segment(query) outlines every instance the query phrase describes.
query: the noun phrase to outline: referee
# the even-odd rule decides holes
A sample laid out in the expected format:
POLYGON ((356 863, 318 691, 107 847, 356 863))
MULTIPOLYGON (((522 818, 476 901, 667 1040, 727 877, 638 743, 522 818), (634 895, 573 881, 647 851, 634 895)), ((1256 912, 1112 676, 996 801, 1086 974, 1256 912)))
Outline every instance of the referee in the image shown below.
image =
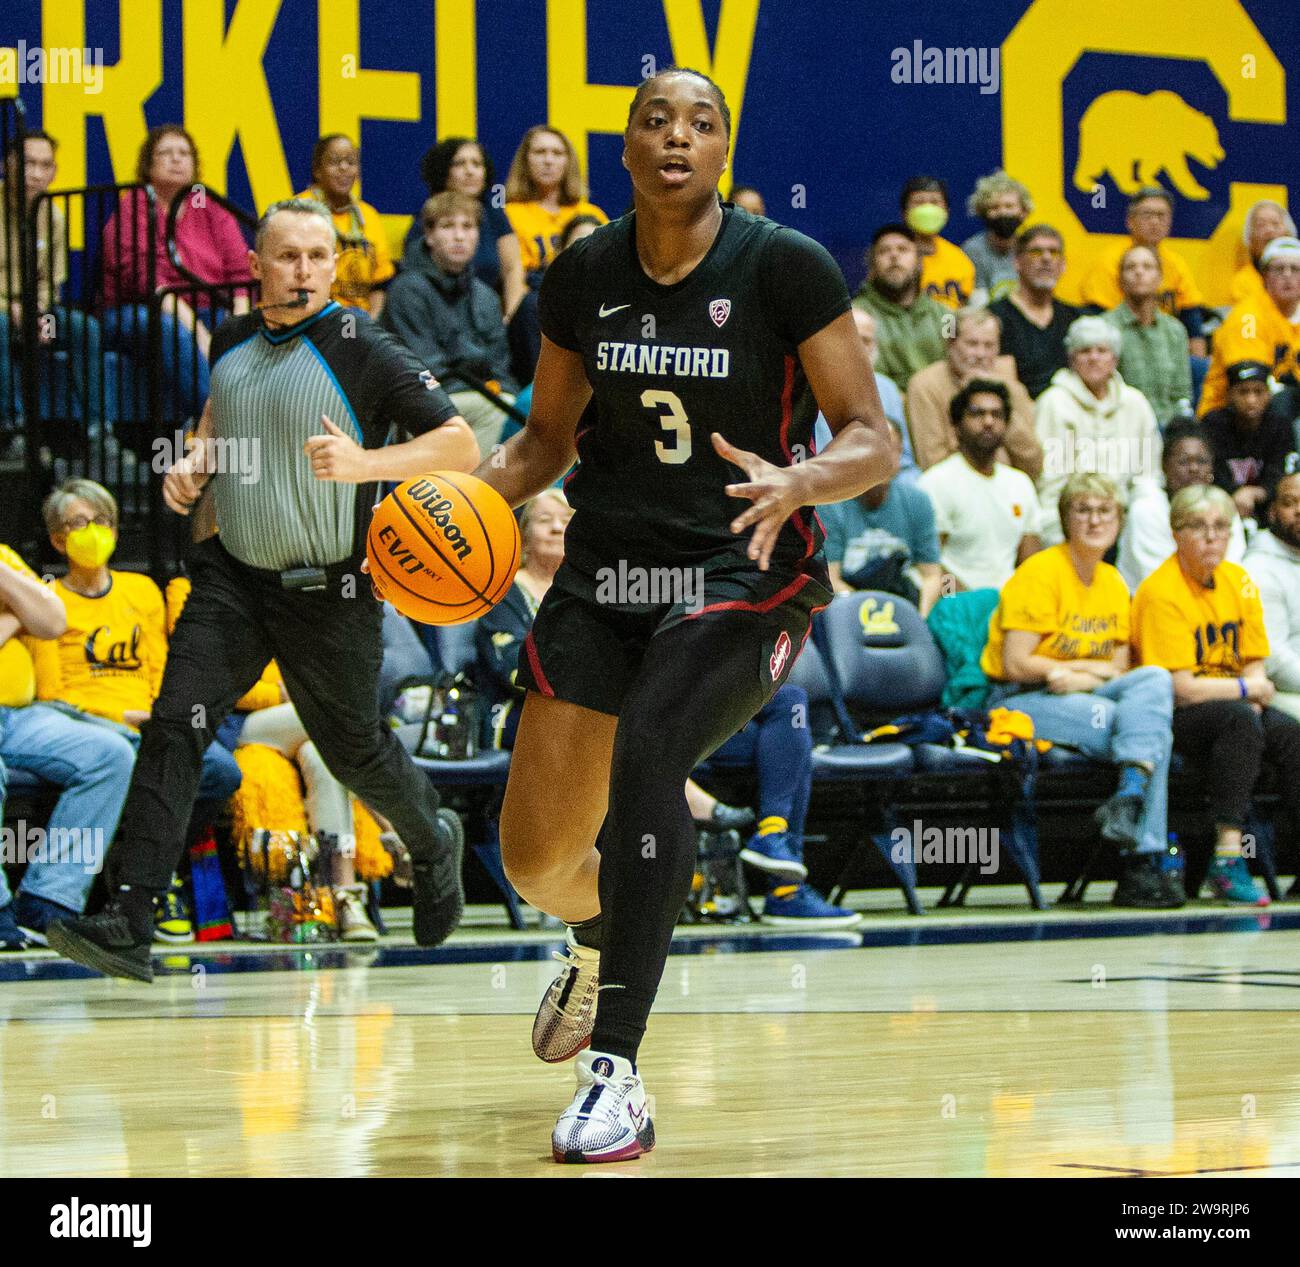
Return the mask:
POLYGON ((161 691, 146 722, 120 827, 105 864, 110 899, 103 913, 51 925, 49 944, 72 959, 108 974, 150 981, 154 898, 166 889, 180 858, 204 750, 226 716, 274 658, 304 727, 335 778, 392 822, 414 862, 414 932, 419 944, 435 946, 454 931, 463 910, 460 825, 378 715, 382 611, 361 571, 365 534, 379 481, 400 481, 434 469, 473 471, 480 458, 472 432, 435 380, 404 346, 366 318, 329 301, 336 260, 335 233, 327 208, 307 199, 273 203, 258 224, 249 266, 263 285, 259 311, 227 320, 212 337, 210 394, 188 455, 168 469, 162 489, 168 507, 188 515, 210 482, 217 533, 195 546, 191 561, 192 591, 172 637, 161 691), (415 437, 406 442, 384 445, 392 423, 415 437), (230 459, 255 458, 232 471, 230 459))

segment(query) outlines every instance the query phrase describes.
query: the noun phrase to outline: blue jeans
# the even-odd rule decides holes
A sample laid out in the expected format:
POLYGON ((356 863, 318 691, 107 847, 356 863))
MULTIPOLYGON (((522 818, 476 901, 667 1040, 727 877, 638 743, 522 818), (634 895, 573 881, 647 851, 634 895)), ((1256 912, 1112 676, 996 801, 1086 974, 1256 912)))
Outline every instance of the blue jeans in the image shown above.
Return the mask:
MULTIPOLYGON (((40 416, 60 419, 76 419, 85 423, 91 436, 97 435, 103 418, 101 328, 98 321, 79 310, 60 305, 48 310, 54 321, 54 336, 50 343, 42 345, 40 416), (66 373, 51 360, 54 352, 66 352, 68 360, 66 373)), ((21 352, 21 344, 10 343, 14 339, 21 339, 21 332, 13 329, 8 310, 0 304, 0 414, 7 414, 11 389, 15 404, 14 419, 21 407, 22 380, 15 363, 14 352, 21 352)))
POLYGON ((1032 718, 1036 736, 1077 750, 1094 759, 1116 762, 1154 763, 1154 769, 1147 787, 1142 824, 1141 853, 1163 851, 1167 845, 1168 774, 1172 748, 1173 691, 1169 672, 1157 666, 1143 666, 1099 686, 1093 691, 1058 695, 1038 690, 1020 694, 1002 695, 1003 691, 1014 690, 1014 683, 996 686, 988 704, 1024 712, 1032 718))
MULTIPOLYGON (((124 735, 106 727, 79 720, 46 705, 34 704, 23 708, 0 708, 0 759, 12 769, 22 769, 62 788, 46 829, 48 840, 64 838, 62 831, 90 832, 105 853, 117 828, 135 760, 135 751, 124 735), (61 829, 60 838, 52 834, 61 829)), ((89 867, 81 861, 51 860, 29 862, 20 889, 80 913, 103 858, 102 853, 89 867)), ((8 886, 0 868, 0 908, 10 901, 8 886)))
MULTIPOLYGON (((200 414, 209 392, 209 367, 207 358, 198 351, 194 332, 185 328, 167 311, 159 313, 162 392, 162 422, 180 422, 200 414)), ((114 308, 103 313, 104 342, 108 348, 129 355, 134 371, 127 410, 142 418, 149 405, 147 396, 148 334, 148 307, 137 303, 114 308)))
POLYGON ((812 740, 808 719, 808 699, 804 688, 787 684, 782 686, 751 721, 718 749, 714 756, 730 762, 753 763, 757 777, 760 819, 778 815, 788 822, 787 844, 802 859, 803 832, 811 794, 812 740))

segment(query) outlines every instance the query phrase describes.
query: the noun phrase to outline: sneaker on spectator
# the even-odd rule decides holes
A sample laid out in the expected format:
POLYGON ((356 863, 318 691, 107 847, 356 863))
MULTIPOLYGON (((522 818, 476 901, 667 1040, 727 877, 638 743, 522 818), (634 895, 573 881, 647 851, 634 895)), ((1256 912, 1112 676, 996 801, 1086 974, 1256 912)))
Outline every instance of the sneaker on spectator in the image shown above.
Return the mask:
POLYGON ((0 909, 0 952, 25 950, 30 948, 32 944, 16 921, 13 904, 9 903, 0 909))
POLYGON ((42 946, 49 945, 45 933, 47 926, 54 921, 75 918, 79 912, 55 902, 21 890, 15 898, 11 909, 20 928, 30 942, 42 946))
POLYGON ((345 886, 335 886, 333 891, 340 941, 364 943, 377 941, 379 934, 366 911, 366 886, 363 882, 345 886))
POLYGON ((752 808, 728 806, 720 801, 716 802, 708 819, 697 820, 697 825, 721 831, 731 830, 742 831, 753 827, 756 821, 756 814, 752 808))
POLYGON ((1175 909, 1185 904, 1185 899, 1168 883, 1157 853, 1131 854, 1124 859, 1122 873, 1112 898, 1112 905, 1140 909, 1175 909))
POLYGON ((186 944, 194 941, 193 928, 182 881, 174 876, 168 891, 158 901, 155 918, 155 939, 174 944, 186 944))
POLYGON ((816 929, 838 929, 854 927, 862 921, 861 913, 836 906, 826 900, 808 884, 779 886, 771 891, 766 898, 762 918, 764 923, 780 926, 816 929))
POLYGON ((1120 846, 1122 854, 1137 851, 1141 843, 1141 823, 1145 805, 1141 797, 1116 794, 1111 797, 1096 810, 1094 818, 1103 838, 1120 846))
POLYGON ((1211 863, 1205 882, 1214 898, 1225 902, 1263 907, 1271 904, 1268 895, 1260 890, 1257 883, 1250 875, 1244 859, 1240 856, 1227 858, 1217 857, 1211 863))
POLYGON ((762 836, 755 834, 740 852, 739 857, 747 863, 769 874, 801 881, 807 877, 807 868, 799 859, 789 845, 787 836, 783 831, 762 836))

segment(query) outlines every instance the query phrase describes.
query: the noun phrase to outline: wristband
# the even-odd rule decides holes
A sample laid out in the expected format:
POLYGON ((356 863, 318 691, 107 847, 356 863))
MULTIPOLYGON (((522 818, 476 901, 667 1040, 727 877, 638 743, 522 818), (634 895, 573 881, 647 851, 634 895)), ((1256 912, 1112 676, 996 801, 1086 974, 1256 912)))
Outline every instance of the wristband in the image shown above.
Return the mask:
POLYGON ((1247 683, 1244 677, 1239 677, 1237 680, 1240 692, 1240 698, 1245 699, 1248 697, 1248 688, 1247 683))

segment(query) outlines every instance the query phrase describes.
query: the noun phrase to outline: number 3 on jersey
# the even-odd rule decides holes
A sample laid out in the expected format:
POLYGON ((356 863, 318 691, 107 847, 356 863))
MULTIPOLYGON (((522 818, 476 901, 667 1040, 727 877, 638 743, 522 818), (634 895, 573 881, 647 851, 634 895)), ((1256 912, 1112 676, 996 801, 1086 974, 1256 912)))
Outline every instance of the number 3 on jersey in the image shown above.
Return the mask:
POLYGON ((690 425, 681 400, 674 392, 662 390, 645 390, 641 396, 641 404, 648 408, 667 408, 660 418, 661 427, 672 434, 673 443, 671 447, 663 440, 656 440, 655 445, 656 454, 661 462, 669 464, 683 464, 690 458, 692 449, 690 425))

